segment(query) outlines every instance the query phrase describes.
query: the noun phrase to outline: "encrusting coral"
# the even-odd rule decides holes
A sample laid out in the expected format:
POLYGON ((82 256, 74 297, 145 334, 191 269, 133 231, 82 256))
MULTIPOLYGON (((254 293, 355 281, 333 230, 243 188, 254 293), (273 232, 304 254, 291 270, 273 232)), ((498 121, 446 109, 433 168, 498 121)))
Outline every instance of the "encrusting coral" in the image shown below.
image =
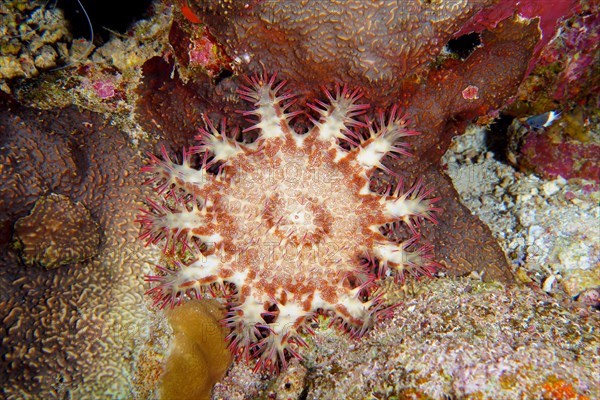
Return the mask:
POLYGON ((70 264, 87 259, 97 254, 100 241, 99 225, 94 221, 89 212, 81 203, 74 203, 66 196, 54 194, 39 198, 29 215, 18 220, 14 229, 15 247, 19 249, 23 260, 27 264, 33 264, 38 263, 49 269, 55 268, 61 265, 70 264))
POLYGON ((338 86, 333 93, 326 90, 327 102, 317 101, 309 106, 317 116, 308 116, 314 126, 305 134, 298 134, 289 122, 304 111, 287 112, 294 101, 292 93, 283 91, 284 83, 265 73, 248 79, 249 86, 240 88, 240 96, 252 103, 253 108, 242 113, 255 123, 243 132, 257 131, 258 137, 252 144, 236 141, 236 132, 228 132, 223 121, 220 130, 207 118, 198 138, 199 145, 183 151, 182 164, 173 163, 163 148, 163 160, 152 155, 150 163, 143 170, 153 175, 148 183, 154 185, 160 201, 148 200, 150 207, 139 216, 143 239, 149 244, 162 244, 169 266, 159 266, 160 275, 146 278, 155 285, 149 292, 162 307, 179 305, 186 297, 226 297, 228 304, 228 314, 222 323, 231 329, 229 347, 238 359, 258 358, 255 370, 275 371, 286 367, 289 357, 301 358, 298 348, 306 344, 301 334, 312 332, 309 323, 319 312, 329 315, 354 337, 360 337, 379 319, 390 313, 394 306, 386 306, 380 280, 388 276, 404 283, 405 275, 433 275, 438 265, 432 258, 432 245, 419 243, 419 228, 424 221, 436 223, 436 200, 420 179, 408 190, 402 181, 374 193, 372 177, 377 168, 393 174, 382 162, 384 156, 398 157, 409 154, 401 138, 419 134, 407 128, 408 122, 395 106, 374 121, 359 118, 369 106, 360 102, 361 92, 338 86), (410 234, 401 239, 398 225, 404 225, 410 234))
POLYGON ((257 60, 278 70, 290 77, 294 76, 318 87, 323 77, 333 72, 345 82, 352 80, 364 87, 370 82, 389 82, 408 75, 434 59, 444 45, 461 26, 485 6, 492 4, 493 0, 443 2, 439 1, 373 1, 365 2, 360 0, 317 2, 304 1, 294 2, 234 2, 219 0, 194 0, 187 3, 208 26, 219 41, 229 48, 231 57, 239 58, 241 63, 257 60))
MULTIPOLYGON (((529 49, 523 44, 516 44, 505 60, 498 60, 512 76, 510 69, 523 63, 530 70, 542 48, 554 35, 557 20, 578 8, 578 0, 554 0, 550 5, 534 0, 457 0, 453 1, 401 0, 349 0, 280 2, 260 1, 235 2, 226 0, 192 0, 179 2, 190 8, 216 39, 216 45, 237 62, 235 68, 257 70, 263 65, 279 71, 292 81, 303 82, 303 90, 312 91, 320 86, 324 76, 354 83, 366 89, 373 89, 378 101, 393 99, 414 74, 426 74, 448 41, 466 34, 496 31, 498 23, 514 18, 523 21, 532 21, 536 26, 535 32, 525 30, 522 35, 536 39, 535 50, 525 58, 518 54, 529 49)), ((493 78, 494 67, 488 62, 479 64, 478 69, 482 77, 493 78)), ((486 44, 482 42, 481 51, 490 54, 486 44)), ((174 43, 174 48, 182 48, 181 44, 174 43)))

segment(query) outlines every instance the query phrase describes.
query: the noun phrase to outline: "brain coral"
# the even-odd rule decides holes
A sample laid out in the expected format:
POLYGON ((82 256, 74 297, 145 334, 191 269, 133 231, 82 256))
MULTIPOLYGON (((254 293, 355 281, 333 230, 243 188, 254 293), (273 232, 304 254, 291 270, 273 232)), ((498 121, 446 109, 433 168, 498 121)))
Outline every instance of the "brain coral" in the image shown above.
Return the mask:
POLYGON ((29 215, 18 220, 15 224, 15 235, 16 245, 21 251, 21 256, 26 264, 38 263, 49 269, 55 268, 61 265, 69 264, 87 259, 97 254, 100 241, 99 226, 92 218, 88 210, 80 203, 73 203, 66 195, 52 194, 40 198, 29 215))
POLYGON ((335 1, 264 2, 260 1, 236 2, 217 0, 196 0, 192 5, 210 27, 219 41, 227 46, 236 57, 252 59, 256 57, 259 61, 290 76, 314 82, 331 71, 343 81, 358 80, 361 85, 381 81, 390 81, 414 71, 434 58, 456 31, 478 11, 491 4, 493 0, 423 1, 396 1, 382 0, 365 2, 361 0, 335 1))
POLYGON ((125 135, 106 122, 100 115, 72 107, 48 111, 24 107, 0 95, 0 227, 3 231, 0 235, 0 379, 2 383, 2 398, 12 399, 35 398, 124 398, 130 389, 132 363, 141 349, 135 343, 148 316, 143 296, 144 283, 141 276, 147 253, 136 239, 139 228, 133 221, 145 189, 135 172, 139 162, 125 135), (65 230, 52 233, 56 241, 53 248, 61 259, 72 254, 70 247, 77 243, 83 245, 81 255, 96 246, 97 255, 79 263, 53 269, 24 267, 16 252, 11 250, 8 241, 12 235, 12 228, 18 219, 27 215, 35 205, 34 215, 39 221, 34 230, 44 232, 44 224, 62 223, 65 230), (52 208, 47 193, 61 194, 49 196, 59 201, 53 205, 64 207, 68 204, 86 212, 77 217, 78 211, 65 209, 60 217, 55 213, 40 215, 43 208, 52 208), (81 233, 73 240, 66 241, 63 235, 78 222, 97 232, 81 233), (94 242, 99 231, 100 242, 94 242))
POLYGON ((230 329, 230 348, 238 358, 258 357, 257 370, 278 370, 291 357, 301 358, 297 348, 306 345, 300 334, 312 332, 308 324, 319 312, 329 315, 354 337, 359 337, 392 308, 384 305, 381 280, 389 275, 403 282, 406 275, 431 275, 436 269, 430 244, 419 244, 419 228, 423 222, 435 222, 436 200, 420 179, 408 190, 401 182, 373 193, 372 175, 378 169, 394 174, 381 162, 384 156, 399 157, 409 154, 400 139, 419 134, 407 128, 407 121, 395 107, 375 120, 361 119, 369 105, 360 103, 361 93, 337 86, 334 92, 326 91, 328 102, 318 101, 310 106, 316 116, 310 116, 313 126, 306 134, 298 134, 289 122, 303 111, 287 111, 293 102, 291 93, 282 91, 283 83, 265 74, 249 79, 249 86, 240 89, 240 96, 253 104, 253 108, 242 113, 255 123, 243 132, 257 131, 258 139, 250 144, 235 140, 238 134, 227 132, 223 122, 220 131, 207 117, 196 146, 183 151, 182 164, 173 163, 163 148, 163 160, 153 156, 144 170, 150 174, 160 201, 148 200, 150 207, 139 216, 143 238, 150 244, 162 243, 168 265, 159 267, 161 274, 146 278, 155 285, 149 292, 160 306, 176 306, 186 297, 226 297, 229 311, 223 322, 230 329), (398 225, 404 225, 411 234, 403 238, 398 237, 398 225))

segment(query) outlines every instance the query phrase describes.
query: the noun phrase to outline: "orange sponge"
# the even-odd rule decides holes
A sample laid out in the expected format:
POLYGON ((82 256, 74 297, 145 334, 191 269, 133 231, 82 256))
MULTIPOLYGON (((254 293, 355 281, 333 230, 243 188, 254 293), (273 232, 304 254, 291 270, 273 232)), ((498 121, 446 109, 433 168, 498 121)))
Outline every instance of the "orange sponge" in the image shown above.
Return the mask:
POLYGON ((167 362, 161 388, 161 399, 165 400, 172 399, 209 399, 211 390, 215 383, 222 378, 232 360, 232 356, 226 346, 225 332, 218 322, 224 317, 220 304, 214 300, 193 300, 167 311, 168 320, 174 332, 173 348, 167 362))

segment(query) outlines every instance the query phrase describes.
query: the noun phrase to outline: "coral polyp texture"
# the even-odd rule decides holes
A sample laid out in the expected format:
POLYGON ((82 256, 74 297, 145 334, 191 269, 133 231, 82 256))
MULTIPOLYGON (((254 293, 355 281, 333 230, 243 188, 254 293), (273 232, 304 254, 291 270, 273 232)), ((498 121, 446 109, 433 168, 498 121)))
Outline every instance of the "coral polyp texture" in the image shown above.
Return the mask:
POLYGON ((305 133, 297 133, 290 121, 304 111, 289 111, 294 95, 283 90, 284 83, 265 73, 248 79, 248 85, 239 89, 239 95, 254 106, 242 114, 254 123, 241 133, 255 133, 253 142, 241 140, 242 134, 205 119, 205 127, 199 130, 198 145, 184 150, 181 164, 173 162, 164 149, 162 159, 152 156, 144 171, 153 175, 149 180, 161 200, 148 200, 150 207, 139 216, 144 241, 162 245, 168 265, 159 266, 160 275, 146 277, 154 285, 148 292, 161 307, 174 307, 187 298, 214 296, 227 298, 228 313, 222 323, 232 329, 228 337, 230 349, 238 359, 258 358, 255 370, 276 371, 285 367, 291 357, 301 358, 298 348, 307 345, 301 335, 312 332, 308 324, 319 314, 325 314, 353 337, 360 337, 379 319, 389 315, 394 307, 385 303, 382 280, 386 278, 403 282, 408 275, 433 275, 438 265, 433 259, 432 245, 420 243, 419 229, 422 223, 436 223, 436 200, 420 179, 411 188, 400 181, 374 193, 371 177, 378 168, 394 175, 382 162, 383 158, 410 156, 401 138, 419 134, 407 128, 408 121, 395 106, 372 121, 364 116, 369 105, 360 103, 361 93, 339 85, 332 91, 324 90, 327 100, 310 103, 309 118, 313 126, 305 133), (406 239, 398 239, 398 231, 408 232, 406 239))

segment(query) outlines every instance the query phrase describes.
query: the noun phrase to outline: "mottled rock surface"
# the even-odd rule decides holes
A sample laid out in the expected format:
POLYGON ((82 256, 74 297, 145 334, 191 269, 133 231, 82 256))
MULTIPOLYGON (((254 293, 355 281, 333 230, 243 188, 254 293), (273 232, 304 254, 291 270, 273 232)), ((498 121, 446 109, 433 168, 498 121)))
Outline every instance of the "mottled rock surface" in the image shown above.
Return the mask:
MULTIPOLYGON (((600 321, 598 313, 576 305, 560 303, 546 294, 526 287, 506 287, 470 279, 445 279, 421 283, 412 294, 397 294, 404 301, 393 318, 375 329, 359 341, 340 340, 337 333, 326 327, 326 321, 316 328, 316 336, 311 340, 312 350, 305 363, 308 369, 304 396, 291 398, 321 399, 408 398, 492 398, 496 399, 533 398, 555 398, 559 388, 573 393, 573 398, 596 398, 600 390, 595 370, 600 360, 597 352, 600 337, 595 327, 600 321)), ((247 367, 236 365, 222 383, 215 387, 213 398, 242 399, 269 398, 270 388, 268 382, 248 379, 247 367)))

